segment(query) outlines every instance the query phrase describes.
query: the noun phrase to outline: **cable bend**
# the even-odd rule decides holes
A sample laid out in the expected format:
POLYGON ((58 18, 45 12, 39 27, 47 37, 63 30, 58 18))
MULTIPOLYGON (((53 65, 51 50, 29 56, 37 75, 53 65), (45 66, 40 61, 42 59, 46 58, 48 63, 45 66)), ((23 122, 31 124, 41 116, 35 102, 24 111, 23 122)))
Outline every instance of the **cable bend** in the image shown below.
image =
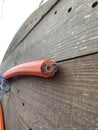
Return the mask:
POLYGON ((24 75, 31 75, 38 76, 46 78, 53 77, 57 71, 57 65, 55 61, 51 59, 45 59, 47 60, 34 61, 18 65, 10 69, 4 73, 2 77, 5 79, 7 79, 11 78, 15 76, 24 75))
POLYGON ((14 77, 14 76, 27 75, 31 75, 38 76, 42 77, 47 78, 53 77, 57 71, 57 65, 55 61, 51 59, 45 59, 47 60, 34 61, 18 65, 12 68, 7 71, 2 75, 0 77, 0 94, 4 94, 10 91, 11 89, 10 82, 9 84, 8 79, 14 77))

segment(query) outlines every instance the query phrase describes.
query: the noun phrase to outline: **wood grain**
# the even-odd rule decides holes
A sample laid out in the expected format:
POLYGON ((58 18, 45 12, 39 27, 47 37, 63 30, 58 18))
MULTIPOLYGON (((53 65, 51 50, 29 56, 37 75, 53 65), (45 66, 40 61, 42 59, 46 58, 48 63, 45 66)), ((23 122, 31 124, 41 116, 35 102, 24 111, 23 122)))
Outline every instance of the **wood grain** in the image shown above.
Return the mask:
MULTIPOLYGON (((92 0, 86 1, 87 0, 79 1, 81 0, 76 1, 71 0, 71 1, 66 0, 62 0, 52 8, 42 20, 37 25, 25 38, 16 48, 15 45, 19 43, 17 40, 12 44, 11 43, 11 48, 15 47, 13 51, 9 49, 7 53, 8 57, 4 58, 2 66, 9 66, 7 67, 2 67, 7 69, 15 65, 15 64, 19 64, 25 62, 33 60, 37 60, 47 58, 52 58, 56 60, 61 60, 73 58, 84 55, 87 55, 93 53, 98 52, 98 5, 94 8, 92 8, 92 4, 96 1, 92 0), (68 9, 72 6, 72 10, 68 13, 68 9), (56 10, 58 12, 55 14, 56 10)), ((25 29, 24 32, 26 31, 25 29)))
POLYGON ((27 36, 39 23, 48 13, 60 0, 51 0, 47 1, 44 5, 41 6, 31 14, 27 20, 25 21, 16 34, 13 39, 4 57, 4 59, 19 45, 27 36))
POLYGON ((2 101, 3 105, 5 124, 5 130, 69 130, 98 130, 98 3, 96 4, 94 0, 60 0, 62 1, 54 0, 50 0, 33 14, 29 18, 23 25, 18 32, 11 43, 0 67, 2 73, 14 66, 24 62, 41 59, 52 58, 58 62, 58 67, 59 71, 55 77, 50 79, 43 79, 41 78, 28 76, 16 77, 10 80, 12 88, 11 92, 9 94, 5 95, 2 101), (38 17, 38 21, 34 20, 38 17))
POLYGON ((98 128, 98 54, 94 54, 96 55, 88 56, 71 60, 60 63, 58 63, 58 66, 59 70, 55 77, 50 79, 45 79, 34 77, 26 76, 13 78, 11 83, 12 87, 12 89, 10 93, 4 97, 3 102, 4 106, 5 118, 5 123, 6 129, 15 130, 19 130, 17 129, 24 130, 22 129, 29 130, 30 128, 33 130, 97 130, 98 128))

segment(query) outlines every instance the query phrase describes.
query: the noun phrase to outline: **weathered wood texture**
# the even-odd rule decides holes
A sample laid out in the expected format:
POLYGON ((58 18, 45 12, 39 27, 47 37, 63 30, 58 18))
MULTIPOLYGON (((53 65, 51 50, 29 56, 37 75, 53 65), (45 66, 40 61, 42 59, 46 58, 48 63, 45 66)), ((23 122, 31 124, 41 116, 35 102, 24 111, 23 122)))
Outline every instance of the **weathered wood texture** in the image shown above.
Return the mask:
POLYGON ((52 79, 45 79, 34 77, 26 76, 28 77, 13 78, 11 81, 12 86, 12 90, 9 94, 5 95, 2 102, 4 111, 5 121, 5 130, 41 130, 98 130, 98 3, 93 0, 50 0, 33 14, 29 18, 16 35, 11 44, 3 60, 1 67, 1 71, 3 72, 12 67, 18 64, 29 61, 33 60, 37 60, 47 58, 52 58, 59 62, 59 71, 56 76, 52 79), (39 21, 35 22, 36 15, 38 20, 39 21), (42 13, 39 12, 42 10, 42 13))
POLYGON ((64 62, 58 64, 59 66, 59 71, 55 77, 50 79, 45 79, 27 76, 27 77, 14 78, 12 81, 12 90, 9 94, 4 97, 3 102, 4 106, 5 122, 6 129, 13 130, 29 130, 30 128, 33 130, 98 130, 98 54, 95 54, 95 55, 79 58, 64 62))
POLYGON ((60 0, 50 0, 44 4, 45 5, 41 6, 36 10, 35 11, 25 22, 21 27, 18 32, 17 32, 10 45, 7 51, 7 52, 4 57, 5 59, 8 55, 9 56, 10 53, 20 44, 31 31, 36 27, 39 23, 47 14, 60 0))
POLYGON ((16 40, 14 44, 13 42, 13 47, 16 46, 14 50, 12 52, 9 48, 9 50, 6 55, 8 55, 3 61, 3 65, 7 65, 6 69, 13 66, 17 63, 17 64, 32 60, 47 58, 53 58, 57 60, 69 59, 75 57, 92 53, 98 52, 98 6, 94 7, 96 8, 92 8, 94 1, 95 0, 71 0, 73 1, 66 0, 62 0, 51 10, 50 11, 25 38, 22 42, 18 44, 18 40, 16 40), (68 10, 71 6, 72 10, 68 13, 68 10), (8 61, 13 61, 13 65, 11 62, 8 61), (19 44, 18 45, 18 46, 15 45, 19 44))

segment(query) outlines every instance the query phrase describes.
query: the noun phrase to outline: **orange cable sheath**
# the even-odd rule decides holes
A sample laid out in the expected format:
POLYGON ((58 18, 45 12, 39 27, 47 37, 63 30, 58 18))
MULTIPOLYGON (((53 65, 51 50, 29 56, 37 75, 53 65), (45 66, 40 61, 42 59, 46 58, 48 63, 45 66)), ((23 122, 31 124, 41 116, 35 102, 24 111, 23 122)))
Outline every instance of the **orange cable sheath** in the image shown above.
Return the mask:
MULTIPOLYGON (((7 79, 11 78, 15 76, 24 75, 29 75, 40 76, 46 78, 48 78, 54 76, 57 70, 56 62, 54 60, 50 59, 45 59, 47 60, 34 61, 18 65, 10 69, 3 74, 2 78, 6 80, 7 79)), ((3 116, 1 102, 0 104, 0 130, 4 130, 4 127, 3 116)))
POLYGON ((0 130, 4 130, 4 126, 3 117, 2 106, 0 101, 0 130))
POLYGON ((16 66, 10 69, 3 74, 3 78, 6 79, 8 79, 15 76, 22 75, 29 75, 40 76, 46 78, 54 76, 54 75, 57 70, 56 64, 55 61, 54 61, 50 59, 45 59, 47 60, 34 61, 26 63, 19 65, 16 66))

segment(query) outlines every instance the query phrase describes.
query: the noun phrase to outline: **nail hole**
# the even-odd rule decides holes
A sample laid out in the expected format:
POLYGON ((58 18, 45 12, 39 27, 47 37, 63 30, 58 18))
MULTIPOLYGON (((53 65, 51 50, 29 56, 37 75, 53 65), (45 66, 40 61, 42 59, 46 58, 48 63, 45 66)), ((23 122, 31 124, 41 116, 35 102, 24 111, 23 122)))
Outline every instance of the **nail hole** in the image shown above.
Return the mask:
POLYGON ((33 130, 31 128, 28 130, 33 130))
POLYGON ((57 14, 57 11, 55 11, 54 14, 57 14))
POLYGON ((24 101, 22 105, 24 106, 24 101))
POLYGON ((20 92, 19 88, 18 90, 18 94, 20 92))
POLYGON ((92 8, 95 8, 98 4, 97 0, 96 3, 95 1, 92 5, 92 8))
POLYGON ((72 9, 72 8, 71 6, 68 10, 68 13, 70 13, 72 9))

